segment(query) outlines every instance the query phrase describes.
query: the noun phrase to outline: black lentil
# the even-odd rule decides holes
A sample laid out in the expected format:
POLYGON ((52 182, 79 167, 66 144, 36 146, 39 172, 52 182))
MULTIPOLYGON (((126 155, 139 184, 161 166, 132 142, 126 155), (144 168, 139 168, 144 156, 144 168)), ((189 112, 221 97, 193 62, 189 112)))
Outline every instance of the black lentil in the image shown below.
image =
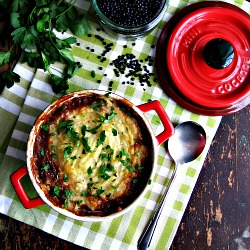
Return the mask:
MULTIPOLYGON (((121 84, 135 85, 137 83, 134 81, 138 80, 141 85, 145 91, 145 86, 150 87, 152 86, 151 81, 157 82, 157 78, 156 78, 154 73, 147 67, 153 65, 153 60, 152 56, 148 56, 143 59, 142 58, 138 59, 134 54, 130 53, 125 53, 127 54, 122 54, 118 56, 115 60, 109 62, 109 66, 112 66, 115 77, 123 76, 127 78, 126 81, 122 81, 121 84)), ((98 40, 99 40, 104 47, 103 51, 97 57, 100 62, 103 63, 107 60, 106 55, 108 53, 112 50, 113 43, 108 43, 102 36, 95 34, 97 35, 92 35, 98 40)), ((110 81, 108 85, 108 89, 112 92, 113 82, 114 81, 110 81)), ((85 48, 91 52, 94 52, 95 50, 89 47, 85 48)), ((103 67, 99 66, 98 69, 103 71, 103 67)), ((128 47, 128 45, 123 45, 124 49, 128 47)), ((97 80, 97 83, 101 83, 101 80, 97 80)), ((133 47, 136 43, 131 43, 133 47)), ((107 74, 102 74, 106 77, 107 77, 107 74)))
POLYGON ((146 24, 150 22, 159 12, 162 9, 164 2, 163 0, 130 0, 126 1, 122 0, 97 0, 97 4, 104 15, 112 21, 122 26, 127 27, 134 27, 146 24))

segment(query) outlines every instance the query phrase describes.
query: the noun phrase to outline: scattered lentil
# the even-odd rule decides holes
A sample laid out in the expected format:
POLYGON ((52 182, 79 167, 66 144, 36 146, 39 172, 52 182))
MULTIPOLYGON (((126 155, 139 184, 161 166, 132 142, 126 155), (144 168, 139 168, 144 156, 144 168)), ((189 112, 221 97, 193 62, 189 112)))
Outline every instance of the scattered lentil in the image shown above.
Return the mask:
MULTIPOLYGON (((126 84, 131 85, 135 85, 135 82, 137 79, 145 92, 145 86, 150 87, 152 86, 151 79, 155 82, 157 82, 155 75, 148 67, 153 65, 153 58, 150 56, 148 56, 144 59, 137 59, 135 55, 131 53, 128 53, 117 56, 117 58, 110 62, 108 66, 113 66, 113 70, 115 77, 125 76, 128 80, 120 82, 124 85, 126 84)), ((112 49, 113 43, 107 43, 104 38, 97 34, 93 36, 101 42, 104 47, 104 49, 97 57, 100 62, 103 63, 107 60, 106 56, 112 49)), ((113 81, 110 81, 108 85, 109 91, 112 91, 113 81)), ((85 48, 93 53, 95 50, 88 47, 85 48)), ((98 69, 103 70, 103 66, 99 66, 98 69)), ((101 83, 101 80, 97 80, 97 83, 101 83)), ((126 48, 129 46, 125 45, 122 47, 126 48)), ((135 43, 132 43, 132 46, 135 46, 135 43)), ((106 77, 107 77, 107 74, 102 74, 106 77)), ((92 78, 93 76, 93 71, 92 72, 92 78)))

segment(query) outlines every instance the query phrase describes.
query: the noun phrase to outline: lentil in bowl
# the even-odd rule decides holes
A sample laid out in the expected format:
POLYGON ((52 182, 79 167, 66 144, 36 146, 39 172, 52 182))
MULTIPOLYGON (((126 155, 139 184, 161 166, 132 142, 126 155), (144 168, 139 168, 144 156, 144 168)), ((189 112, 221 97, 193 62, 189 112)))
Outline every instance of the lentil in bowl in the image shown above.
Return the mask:
POLYGON ((93 0, 92 4, 94 11, 98 18, 102 26, 106 31, 108 33, 116 37, 122 37, 128 39, 134 39, 145 35, 155 28, 156 26, 162 18, 167 8, 168 4, 168 0, 157 0, 153 1, 149 0, 130 0, 126 1, 120 0, 111 0, 107 1, 103 0, 93 0))

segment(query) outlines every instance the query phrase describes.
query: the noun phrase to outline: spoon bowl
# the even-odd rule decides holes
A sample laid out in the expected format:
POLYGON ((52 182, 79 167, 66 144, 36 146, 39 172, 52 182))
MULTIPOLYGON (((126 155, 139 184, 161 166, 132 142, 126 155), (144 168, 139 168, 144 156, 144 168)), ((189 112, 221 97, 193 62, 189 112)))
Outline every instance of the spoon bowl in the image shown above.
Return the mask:
POLYGON ((196 159, 202 152, 206 144, 206 135, 205 131, 202 126, 195 122, 188 121, 182 123, 175 128, 175 134, 169 138, 168 143, 168 150, 170 155, 173 159, 176 165, 167 187, 163 195, 162 199, 157 208, 154 215, 149 224, 147 228, 140 238, 138 242, 138 249, 143 250, 148 248, 152 239, 154 232, 166 200, 167 195, 168 191, 172 184, 174 179, 175 179, 177 170, 180 165, 190 162, 196 159))
POLYGON ((205 146, 206 142, 206 134, 202 126, 197 123, 191 121, 187 121, 182 123, 175 128, 175 133, 168 141, 168 149, 169 153, 177 165, 180 165, 195 160, 202 152, 205 146))

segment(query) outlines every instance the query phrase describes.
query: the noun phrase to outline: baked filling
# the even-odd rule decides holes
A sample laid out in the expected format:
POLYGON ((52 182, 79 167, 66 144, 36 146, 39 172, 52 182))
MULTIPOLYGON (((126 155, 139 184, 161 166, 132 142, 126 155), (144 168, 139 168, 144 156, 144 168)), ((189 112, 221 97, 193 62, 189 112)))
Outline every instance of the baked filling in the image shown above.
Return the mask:
POLYGON ((88 92, 87 94, 77 96, 64 102, 57 107, 51 112, 40 117, 42 121, 35 139, 33 157, 31 161, 33 173, 36 177, 38 183, 48 199, 56 206, 66 209, 80 216, 106 216, 121 210, 129 205, 140 193, 147 184, 153 163, 152 156, 153 152, 151 137, 142 118, 135 112, 125 100, 117 100, 108 94, 104 95, 88 92))

